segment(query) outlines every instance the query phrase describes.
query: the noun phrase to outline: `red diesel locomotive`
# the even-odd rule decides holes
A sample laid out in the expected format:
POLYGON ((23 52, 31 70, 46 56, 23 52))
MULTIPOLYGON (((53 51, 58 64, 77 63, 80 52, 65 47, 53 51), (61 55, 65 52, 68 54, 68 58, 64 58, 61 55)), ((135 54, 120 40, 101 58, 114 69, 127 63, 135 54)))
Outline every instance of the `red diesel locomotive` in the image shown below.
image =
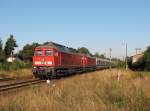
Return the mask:
POLYGON ((83 72, 93 70, 97 69, 96 68, 96 58, 92 57, 91 56, 78 53, 75 49, 66 47, 62 45, 56 43, 50 42, 45 45, 42 45, 35 48, 35 50, 33 58, 33 73, 35 77, 39 77, 40 78, 45 77, 49 78, 54 77, 65 75, 69 75, 70 74, 83 72))

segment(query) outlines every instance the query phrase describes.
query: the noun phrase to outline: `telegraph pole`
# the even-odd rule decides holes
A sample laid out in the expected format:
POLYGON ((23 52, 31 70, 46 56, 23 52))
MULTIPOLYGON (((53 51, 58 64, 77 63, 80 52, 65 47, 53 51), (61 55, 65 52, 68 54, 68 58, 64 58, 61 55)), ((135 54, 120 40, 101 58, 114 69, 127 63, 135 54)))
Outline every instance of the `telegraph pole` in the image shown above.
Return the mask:
POLYGON ((135 48, 136 54, 137 55, 139 53, 140 53, 141 48, 135 48), (139 51, 140 52, 138 52, 138 51, 139 51))
POLYGON ((138 48, 135 48, 136 54, 137 56, 137 52, 138 48))
POLYGON ((111 70, 111 55, 112 49, 111 48, 109 49, 110 53, 110 67, 109 67, 111 70))

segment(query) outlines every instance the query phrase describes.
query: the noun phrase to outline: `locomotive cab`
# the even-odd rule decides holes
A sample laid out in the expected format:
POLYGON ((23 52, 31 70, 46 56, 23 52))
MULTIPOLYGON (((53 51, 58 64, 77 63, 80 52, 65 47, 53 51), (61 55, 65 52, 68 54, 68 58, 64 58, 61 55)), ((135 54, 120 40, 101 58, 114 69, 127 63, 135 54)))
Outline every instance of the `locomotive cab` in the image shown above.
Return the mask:
POLYGON ((54 54, 54 50, 52 49, 40 49, 39 48, 35 49, 35 50, 33 58, 33 66, 54 66, 54 56, 53 58, 54 54))
POLYGON ((47 48, 41 47, 43 48, 35 48, 33 59, 33 74, 38 77, 40 76, 38 75, 45 75, 52 74, 53 72, 54 67, 58 66, 59 64, 59 58, 58 56, 59 54, 57 50, 53 48, 47 48))

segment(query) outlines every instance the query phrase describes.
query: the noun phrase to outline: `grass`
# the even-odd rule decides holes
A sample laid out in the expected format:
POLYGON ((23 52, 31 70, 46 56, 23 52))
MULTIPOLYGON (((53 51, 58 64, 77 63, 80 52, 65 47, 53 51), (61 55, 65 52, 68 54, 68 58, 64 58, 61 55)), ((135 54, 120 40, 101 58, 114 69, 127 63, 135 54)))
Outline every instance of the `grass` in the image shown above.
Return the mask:
POLYGON ((0 78, 8 77, 12 78, 10 77, 15 78, 21 78, 32 77, 33 76, 32 73, 32 69, 18 69, 20 70, 10 71, 0 71, 0 78))
POLYGON ((15 71, 21 69, 28 68, 32 68, 32 63, 30 62, 25 62, 19 61, 21 62, 16 61, 11 63, 7 62, 4 62, 0 63, 0 71, 15 71))
POLYGON ((44 85, 41 87, 33 86, 29 89, 24 91, 18 92, 16 92, 16 94, 9 95, 4 97, 5 96, 0 96, 0 111, 150 111, 150 89, 149 85, 150 79, 150 72, 140 72, 142 76, 137 76, 138 73, 136 72, 113 69, 112 71, 108 70, 98 71, 80 75, 78 75, 68 78, 57 81, 55 84, 44 85), (117 77, 119 71, 120 78, 118 82, 117 77))

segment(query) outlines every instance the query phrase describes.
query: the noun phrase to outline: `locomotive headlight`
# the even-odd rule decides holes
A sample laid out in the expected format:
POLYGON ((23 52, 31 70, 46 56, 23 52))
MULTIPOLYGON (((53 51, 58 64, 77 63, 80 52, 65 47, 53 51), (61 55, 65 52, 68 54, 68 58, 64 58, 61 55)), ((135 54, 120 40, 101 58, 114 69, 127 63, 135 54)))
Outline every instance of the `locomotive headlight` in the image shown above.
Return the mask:
POLYGON ((39 61, 35 61, 36 66, 37 65, 41 64, 41 62, 39 61))
POLYGON ((46 62, 50 65, 52 65, 52 61, 50 61, 46 62))

